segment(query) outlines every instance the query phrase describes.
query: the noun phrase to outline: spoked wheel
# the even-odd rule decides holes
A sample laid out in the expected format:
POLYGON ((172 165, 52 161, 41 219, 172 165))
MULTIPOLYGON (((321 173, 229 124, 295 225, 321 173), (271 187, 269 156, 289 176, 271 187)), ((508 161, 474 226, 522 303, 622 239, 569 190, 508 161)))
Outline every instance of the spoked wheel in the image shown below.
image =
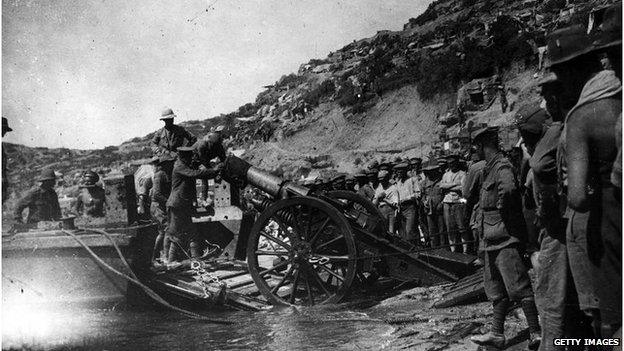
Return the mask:
POLYGON ((384 235, 387 231, 387 225, 384 217, 377 207, 370 201, 358 194, 350 191, 339 190, 335 191, 330 191, 326 193, 326 196, 341 201, 342 212, 351 217, 362 229, 366 229, 376 234, 384 235), (363 213, 369 218, 365 219, 359 215, 363 213))
POLYGON ((262 212, 252 228, 247 249, 247 258, 250 273, 259 290, 272 304, 311 305, 339 302, 348 292, 354 279, 356 271, 356 247, 351 227, 341 213, 324 201, 310 197, 297 197, 278 201, 262 212))

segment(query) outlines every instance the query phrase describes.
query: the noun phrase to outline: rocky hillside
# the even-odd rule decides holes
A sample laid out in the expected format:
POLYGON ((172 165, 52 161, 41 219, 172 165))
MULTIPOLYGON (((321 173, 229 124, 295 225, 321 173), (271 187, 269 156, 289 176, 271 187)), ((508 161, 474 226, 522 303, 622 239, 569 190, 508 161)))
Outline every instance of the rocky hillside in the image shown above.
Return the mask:
MULTIPOLYGON (((301 65, 298 72, 285 75, 262 91, 255 100, 228 114, 182 124, 196 135, 204 135, 211 127, 221 124, 226 126, 227 143, 231 148, 245 150, 244 157, 254 164, 288 177, 298 177, 352 170, 373 158, 404 156, 427 156, 430 152, 438 153, 453 147, 453 141, 462 127, 474 123, 508 124, 515 108, 523 103, 539 101, 534 83, 540 75, 540 54, 548 32, 572 23, 586 23, 591 10, 615 2, 611 0, 438 0, 417 17, 409 18, 401 31, 379 31, 375 36, 355 41, 321 59, 313 59, 301 65), (497 87, 503 83, 511 111, 502 114, 497 87)), ((118 146, 89 151, 60 149, 32 148, 9 144, 4 146, 8 154, 12 197, 33 183, 33 178, 43 167, 52 167, 62 173, 68 187, 75 183, 75 174, 85 169, 94 169, 103 174, 131 172, 136 164, 150 156, 150 135, 129 140, 118 146)))

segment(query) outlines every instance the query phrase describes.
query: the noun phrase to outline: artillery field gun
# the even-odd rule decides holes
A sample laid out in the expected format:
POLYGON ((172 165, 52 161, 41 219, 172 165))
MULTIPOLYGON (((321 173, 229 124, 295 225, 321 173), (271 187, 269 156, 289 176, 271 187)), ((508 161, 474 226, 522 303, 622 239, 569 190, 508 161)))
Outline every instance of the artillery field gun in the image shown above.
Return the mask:
POLYGON ((417 280, 422 284, 432 284, 455 281, 465 274, 474 256, 455 253, 440 249, 419 248, 401 239, 387 233, 385 221, 378 209, 368 200, 352 192, 346 191, 334 191, 313 193, 307 188, 282 179, 252 166, 239 158, 229 155, 222 172, 223 178, 235 187, 253 186, 264 193, 248 200, 259 212, 248 235, 246 256, 249 272, 259 290, 271 304, 309 305, 339 302, 356 284, 367 283, 381 275, 407 281, 417 280))

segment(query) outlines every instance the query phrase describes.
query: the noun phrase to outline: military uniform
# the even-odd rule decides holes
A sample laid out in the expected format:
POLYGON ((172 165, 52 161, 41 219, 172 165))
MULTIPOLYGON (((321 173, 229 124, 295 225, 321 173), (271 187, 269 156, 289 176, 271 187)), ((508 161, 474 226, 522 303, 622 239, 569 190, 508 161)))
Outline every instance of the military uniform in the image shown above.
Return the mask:
POLYGON ((355 176, 358 183, 358 188, 356 192, 358 194, 370 201, 372 201, 376 192, 368 182, 368 178, 367 174, 363 171, 359 171, 355 176))
POLYGON ((162 112, 160 119, 165 122, 165 127, 164 127, 157 131, 152 139, 152 150, 156 156, 162 156, 166 155, 174 157, 178 147, 194 145, 197 141, 197 138, 181 126, 173 124, 173 120, 176 116, 170 108, 165 108, 162 112))
POLYGON ((466 199, 466 203, 465 207, 466 213, 465 218, 468 222, 468 226, 472 232, 475 240, 478 240, 477 250, 479 257, 483 257, 481 255, 483 251, 483 243, 480 222, 480 210, 478 204, 483 178, 483 170, 485 167, 486 162, 484 160, 480 160, 471 164, 468 169, 462 188, 462 193, 466 199))
POLYGON ((90 217, 105 217, 105 206, 106 202, 104 189, 96 185, 89 187, 83 187, 78 196, 74 208, 75 213, 90 217))
POLYGON ((422 184, 423 200, 423 205, 427 220, 427 225, 429 236, 428 240, 432 246, 447 245, 447 239, 446 235, 439 235, 445 231, 444 219, 442 206, 443 192, 439 185, 441 178, 433 179, 426 177, 422 184))
POLYGON ((407 172, 408 165, 404 163, 399 163, 393 168, 397 177, 394 186, 396 189, 398 197, 399 213, 401 215, 402 225, 400 229, 402 235, 405 240, 416 243, 420 243, 420 235, 417 224, 418 216, 418 201, 421 195, 421 190, 419 185, 415 178, 407 177, 404 180, 400 178, 400 172, 407 172))
POLYGON ((388 232, 395 235, 396 214, 398 207, 398 194, 395 186, 388 183, 388 186, 384 188, 383 180, 389 176, 388 172, 384 170, 379 172, 378 178, 380 182, 374 196, 373 203, 378 206, 380 211, 386 220, 388 225, 388 232))
MULTIPOLYGON (((193 204, 197 200, 196 187, 196 178, 212 178, 218 173, 212 169, 195 169, 178 158, 175 162, 172 174, 172 183, 171 192, 166 203, 169 223, 167 227, 165 241, 165 251, 169 249, 168 242, 174 242, 183 247, 187 246, 188 243, 193 243, 196 234, 193 226, 191 217, 195 210, 193 204)), ((183 148, 184 152, 191 151, 193 148, 183 148)), ((175 259, 175 257, 170 257, 170 259, 175 259)))
POLYGON ((168 153, 172 153, 176 152, 178 147, 192 145, 198 140, 195 136, 179 125, 174 125, 169 129, 164 127, 157 131, 152 140, 152 149, 155 155, 159 156, 168 153))
MULTIPOLYGON (((465 206, 461 195, 462 187, 465 177, 465 172, 458 169, 455 173, 449 168, 442 177, 440 187, 447 192, 443 200, 444 217, 446 226, 448 233, 448 241, 453 244, 460 240, 467 241, 465 228, 464 213, 465 206)), ((456 246, 451 246, 451 251, 457 251, 456 246)), ((450 158, 458 159, 455 155, 450 158)))
POLYGON ((520 301, 531 333, 537 335, 541 333, 539 325, 533 292, 527 270, 521 257, 521 250, 526 241, 526 230, 523 216, 519 216, 522 211, 521 198, 511 163, 498 151, 485 165, 479 203, 482 213, 482 226, 485 254, 484 279, 485 292, 489 300, 493 302, 496 333, 502 334, 503 330, 506 311, 511 301, 520 301))
POLYGON ((164 170, 160 169, 154 173, 153 180, 153 186, 151 192, 151 202, 150 211, 153 219, 161 226, 165 226, 167 221, 166 211, 166 204, 171 191, 171 178, 164 170))
POLYGON ((58 196, 54 189, 45 189, 41 187, 36 187, 27 192, 27 194, 17 202, 14 214, 15 219, 20 222, 22 221, 22 211, 28 207, 29 211, 27 219, 27 223, 36 223, 40 221, 44 221, 59 220, 61 217, 61 211, 58 200, 58 196))

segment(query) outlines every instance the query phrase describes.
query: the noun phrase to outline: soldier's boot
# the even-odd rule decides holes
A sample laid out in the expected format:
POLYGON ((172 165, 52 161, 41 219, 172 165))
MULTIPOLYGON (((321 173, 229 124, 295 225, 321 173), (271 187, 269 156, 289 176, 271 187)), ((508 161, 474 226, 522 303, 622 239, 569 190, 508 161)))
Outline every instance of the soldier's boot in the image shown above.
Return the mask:
POLYGON ((471 341, 479 345, 484 346, 491 346, 495 347, 499 349, 503 349, 505 345, 506 340, 504 334, 494 333, 489 331, 488 333, 471 337, 471 341))
POLYGON ((197 258, 201 257, 201 248, 198 242, 194 241, 191 241, 189 247, 190 245, 190 252, 191 258, 197 258))
POLYGON ((510 301, 507 297, 493 302, 493 315, 492 328, 490 332, 485 334, 472 337, 471 341, 479 345, 486 346, 492 346, 501 349, 505 346, 506 340, 504 334, 504 324, 507 312, 510 305, 510 301))
POLYGON ((533 298, 526 298, 521 300, 521 306, 528 324, 530 332, 529 341, 528 346, 529 350, 536 350, 538 349, 542 339, 541 336, 541 328, 539 324, 538 313, 537 308, 535 302, 533 298))

